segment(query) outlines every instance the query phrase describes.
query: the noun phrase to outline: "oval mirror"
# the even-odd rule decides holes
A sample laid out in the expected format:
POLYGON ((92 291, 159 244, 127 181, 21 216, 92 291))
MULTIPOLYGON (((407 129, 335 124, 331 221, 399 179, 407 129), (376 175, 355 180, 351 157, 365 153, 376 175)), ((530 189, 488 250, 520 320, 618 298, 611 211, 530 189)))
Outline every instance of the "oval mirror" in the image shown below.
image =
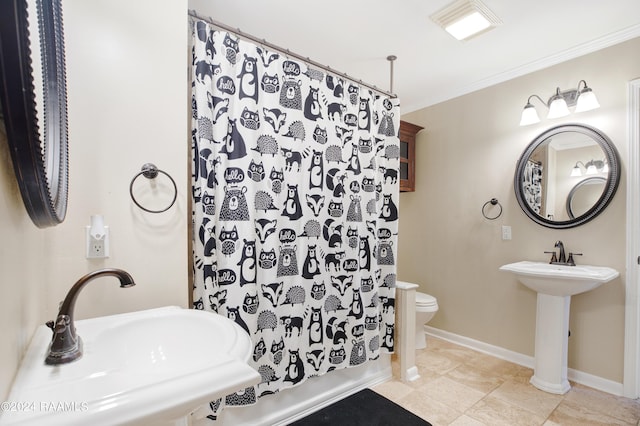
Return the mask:
POLYGON ((615 194, 620 178, 620 169, 618 153, 608 137, 596 128, 582 124, 567 124, 554 127, 537 136, 525 150, 518 161, 514 178, 514 188, 517 200, 524 213, 537 223, 547 227, 559 229, 575 227, 593 219, 605 209, 615 194))
POLYGON ((23 201, 30 217, 37 227, 53 226, 62 222, 66 214, 68 191, 67 107, 66 100, 66 84, 63 27, 60 0, 1 0, 0 5, 0 95, 2 107, 2 114, 14 168, 23 201))

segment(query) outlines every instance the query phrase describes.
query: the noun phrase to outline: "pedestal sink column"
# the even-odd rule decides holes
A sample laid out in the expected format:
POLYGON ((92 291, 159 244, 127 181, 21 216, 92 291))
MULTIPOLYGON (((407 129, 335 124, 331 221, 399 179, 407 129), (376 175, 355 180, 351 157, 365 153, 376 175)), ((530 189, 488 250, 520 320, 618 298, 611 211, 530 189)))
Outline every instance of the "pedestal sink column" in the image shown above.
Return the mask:
POLYGON ((522 261, 501 266, 500 270, 514 273, 522 284, 537 292, 537 304, 535 350, 535 372, 530 382, 539 389, 552 393, 564 394, 571 388, 567 379, 567 364, 570 300, 571 296, 592 290, 618 277, 620 272, 608 267, 583 265, 577 266, 550 264, 543 262, 522 261))
POLYGON ((571 388, 567 378, 568 346, 570 296, 556 296, 538 293, 537 298, 537 308, 535 342, 535 363, 534 374, 530 381, 534 386, 544 391, 557 394, 564 394, 571 388))

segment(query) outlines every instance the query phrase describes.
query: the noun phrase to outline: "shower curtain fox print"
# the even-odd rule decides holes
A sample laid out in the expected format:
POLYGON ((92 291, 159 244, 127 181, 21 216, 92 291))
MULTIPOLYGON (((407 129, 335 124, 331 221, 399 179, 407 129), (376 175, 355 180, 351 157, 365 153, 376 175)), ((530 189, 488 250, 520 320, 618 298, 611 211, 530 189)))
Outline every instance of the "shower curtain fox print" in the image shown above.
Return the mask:
POLYGON ((193 23, 192 110, 194 257, 194 308, 214 311, 235 321, 249 334, 254 345, 250 363, 262 376, 260 384, 224 398, 223 406, 252 404, 257 398, 299 384, 308 378, 376 359, 382 351, 393 351, 393 340, 399 183, 399 111, 397 100, 384 97, 360 86, 214 28, 201 20, 193 23))

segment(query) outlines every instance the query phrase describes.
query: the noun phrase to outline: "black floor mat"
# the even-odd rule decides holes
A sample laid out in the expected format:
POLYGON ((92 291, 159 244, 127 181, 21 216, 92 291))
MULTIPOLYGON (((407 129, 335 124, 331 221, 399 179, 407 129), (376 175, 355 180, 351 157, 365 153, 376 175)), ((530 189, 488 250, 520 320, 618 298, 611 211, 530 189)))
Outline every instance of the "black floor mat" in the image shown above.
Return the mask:
POLYGON ((303 418, 290 424, 289 426, 395 426, 431 426, 431 424, 375 392, 369 389, 364 389, 303 418))

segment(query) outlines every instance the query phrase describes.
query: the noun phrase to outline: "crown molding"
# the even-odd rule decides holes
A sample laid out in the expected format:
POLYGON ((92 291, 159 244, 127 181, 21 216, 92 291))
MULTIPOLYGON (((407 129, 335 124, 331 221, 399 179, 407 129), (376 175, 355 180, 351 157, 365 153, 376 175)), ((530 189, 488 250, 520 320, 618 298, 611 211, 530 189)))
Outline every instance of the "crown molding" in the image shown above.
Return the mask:
POLYGON ((431 96, 424 104, 418 105, 402 105, 402 114, 408 113, 464 95, 513 79, 590 53, 621 43, 640 36, 640 23, 576 46, 557 53, 523 65, 491 76, 463 86, 431 96))

